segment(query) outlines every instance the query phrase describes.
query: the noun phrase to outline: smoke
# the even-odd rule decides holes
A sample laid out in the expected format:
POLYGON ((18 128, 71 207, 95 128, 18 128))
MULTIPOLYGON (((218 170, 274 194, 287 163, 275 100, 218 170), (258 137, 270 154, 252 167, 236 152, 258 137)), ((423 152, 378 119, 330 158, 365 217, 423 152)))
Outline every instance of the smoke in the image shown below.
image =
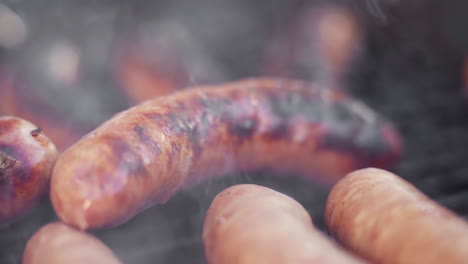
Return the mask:
POLYGON ((379 19, 383 22, 387 22, 387 17, 384 13, 381 2, 377 0, 365 0, 367 10, 368 10, 370 14, 379 19))
MULTIPOLYGON (((265 49, 274 33, 290 30, 288 26, 309 6, 329 1, 270 1, 266 3, 248 0, 154 1, 139 0, 129 1, 80 1, 76 0, 32 1, 9 0, 0 5, 0 52, 3 65, 17 72, 20 79, 33 88, 38 98, 72 121, 96 125, 129 105, 121 91, 114 71, 116 52, 123 42, 141 41, 147 48, 141 49, 143 57, 151 64, 157 65, 155 54, 164 53, 166 59, 188 72, 187 85, 203 84, 207 78, 215 82, 253 76, 259 74, 265 49)), ((467 143, 466 130, 466 104, 457 91, 457 69, 452 62, 453 57, 442 57, 452 50, 441 44, 449 37, 453 47, 466 55, 466 37, 462 37, 463 28, 459 23, 465 21, 463 9, 453 5, 454 1, 444 1, 444 34, 437 35, 439 13, 427 8, 424 1, 407 2, 396 0, 367 0, 362 1, 340 1, 356 7, 363 21, 370 20, 363 28, 366 32, 366 55, 358 66, 352 91, 397 122, 407 142, 407 160, 398 168, 402 176, 417 181, 428 194, 441 196, 444 203, 465 214, 467 210, 463 195, 446 196, 455 186, 462 194, 467 179, 465 147, 467 143), (459 16, 451 16, 457 8, 459 16)), ((288 178, 273 178, 268 175, 248 174, 243 173, 220 179, 215 179, 179 194, 166 204, 149 209, 126 224, 114 229, 100 231, 96 234, 112 248, 125 263, 204 263, 200 235, 204 215, 214 196, 226 187, 240 183, 254 183, 264 185, 292 196, 308 209, 317 225, 323 228, 322 215, 326 192, 305 182, 288 178)), ((55 216, 47 201, 25 218, 0 230, 0 263, 19 263, 24 245, 31 234, 47 222, 55 220, 55 216)), ((286 50, 279 48, 276 53, 283 54, 286 50)))

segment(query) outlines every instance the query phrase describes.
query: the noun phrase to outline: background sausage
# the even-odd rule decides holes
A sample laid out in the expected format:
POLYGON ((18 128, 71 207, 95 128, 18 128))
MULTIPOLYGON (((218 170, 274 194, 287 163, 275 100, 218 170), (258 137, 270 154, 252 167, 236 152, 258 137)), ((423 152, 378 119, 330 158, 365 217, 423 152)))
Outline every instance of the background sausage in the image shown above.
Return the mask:
POLYGON ((291 172, 309 179, 329 184, 353 170, 371 165, 386 167, 398 160, 400 149, 399 138, 389 123, 361 104, 350 99, 340 92, 323 89, 298 81, 289 81, 278 79, 251 79, 214 87, 201 87, 189 89, 164 97, 157 98, 120 113, 88 135, 61 155, 54 170, 52 178, 51 197, 55 211, 63 221, 81 229, 110 227, 124 222, 151 205, 165 202, 182 187, 191 185, 213 176, 224 175, 237 170, 246 171, 269 169, 280 173, 291 172))
POLYGON ((189 25, 181 22, 169 20, 149 28, 138 28, 137 32, 126 38, 116 49, 113 62, 113 74, 119 87, 129 104, 133 105, 158 96, 162 96, 187 87, 196 83, 197 85, 218 83, 228 78, 220 64, 205 52, 207 47, 200 43, 200 36, 195 36, 189 25))
POLYGON ((216 196, 208 211, 204 224, 203 239, 205 250, 205 256, 209 264, 289 263, 287 264, 312 263, 364 263, 341 249, 313 227, 312 221, 306 210, 294 199, 271 189, 256 185, 245 184, 234 186, 224 190, 216 196))
POLYGON ((290 24, 271 40, 266 50, 265 59, 263 70, 266 75, 273 76, 291 77, 316 81, 325 84, 330 87, 342 89, 347 89, 350 82, 347 76, 352 65, 359 56, 362 48, 364 31, 363 26, 356 15, 351 9, 341 5, 332 4, 320 5, 312 4, 305 6, 300 14, 290 24))
POLYGON ((25 213, 35 206, 40 199, 47 194, 51 172, 58 155, 55 145, 45 136, 41 129, 29 122, 19 118, 8 116, 0 116, 0 223, 6 223, 25 213))
POLYGON ((326 223, 330 232, 344 245, 364 257, 377 263, 468 263, 468 225, 453 213, 432 201, 409 183, 395 175, 379 169, 366 169, 351 173, 336 184, 329 196, 326 208, 326 223))
POLYGON ((23 264, 60 264, 64 263, 71 264, 119 264, 121 263, 110 249, 94 236, 90 234, 71 228, 60 222, 57 222, 48 224, 40 229, 31 237, 26 246, 23 257, 23 264))
MULTIPOLYGON (((76 120, 71 115, 64 113, 66 111, 54 109, 51 103, 43 100, 44 94, 40 94, 38 89, 29 83, 20 79, 19 74, 1 67, 0 68, 0 115, 16 116, 29 121, 43 128, 46 132, 48 136, 54 143, 60 152, 77 141, 82 136, 96 127, 76 120)), ((72 97, 76 100, 77 96, 73 93, 72 97)), ((88 98, 81 97, 81 101, 88 98)), ((62 101, 57 104, 64 104, 62 101)), ((55 91, 49 91, 50 94, 55 91)))

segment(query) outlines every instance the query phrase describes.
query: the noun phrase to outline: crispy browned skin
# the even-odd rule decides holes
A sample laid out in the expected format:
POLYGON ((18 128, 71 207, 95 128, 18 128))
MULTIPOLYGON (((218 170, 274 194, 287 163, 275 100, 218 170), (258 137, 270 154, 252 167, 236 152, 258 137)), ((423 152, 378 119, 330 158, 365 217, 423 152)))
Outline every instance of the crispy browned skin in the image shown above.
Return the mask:
POLYGON ((52 178, 51 200, 58 215, 65 223, 84 229, 111 227, 124 222, 148 207, 165 202, 181 188, 215 176, 222 176, 234 171, 271 170, 278 173, 291 172, 311 180, 329 184, 353 170, 371 165, 387 167, 397 160, 400 151, 398 136, 388 123, 366 107, 338 92, 321 89, 307 83, 277 79, 251 79, 213 87, 196 87, 165 97, 157 98, 120 113, 88 135, 61 155, 55 167, 52 178))
POLYGON ((44 134, 41 129, 27 121, 19 118, 7 116, 0 116, 0 223, 5 223, 11 221, 30 210, 49 191, 49 181, 53 166, 58 156, 58 153, 54 145, 44 134))
POLYGON ((31 237, 26 246, 23 256, 23 264, 61 264, 65 263, 70 264, 119 264, 121 263, 111 250, 93 235, 72 228, 60 222, 56 222, 48 224, 40 229, 31 237))
POLYGON ((424 263, 429 264, 434 263, 468 263, 468 227, 467 223, 450 211, 431 200, 409 183, 395 175, 379 169, 365 169, 351 173, 336 184, 329 196, 326 209, 326 222, 330 232, 343 244, 360 255, 377 263, 424 263))
POLYGON ((211 205, 206 216, 203 229, 203 240, 206 260, 211 264, 281 264, 286 263, 290 264, 313 263, 365 263, 341 249, 313 226, 312 221, 306 210, 296 201, 290 197, 268 188, 256 185, 245 184, 231 187, 218 194, 211 205))

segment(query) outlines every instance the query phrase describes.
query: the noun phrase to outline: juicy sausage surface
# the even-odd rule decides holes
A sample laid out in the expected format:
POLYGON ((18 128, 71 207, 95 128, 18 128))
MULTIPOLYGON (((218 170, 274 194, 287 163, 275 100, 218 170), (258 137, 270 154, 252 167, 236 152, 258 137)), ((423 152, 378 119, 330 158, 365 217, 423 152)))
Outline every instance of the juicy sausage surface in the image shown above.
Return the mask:
POLYGON ((54 222, 43 227, 34 234, 27 243, 23 256, 23 264, 61 264, 65 263, 70 264, 122 264, 111 250, 99 240, 91 234, 74 229, 60 222, 54 222))
POLYGON ((338 263, 342 264, 351 263, 365 263, 341 249, 313 226, 312 220, 306 210, 296 201, 290 197, 268 188, 256 185, 245 184, 231 187, 218 194, 209 208, 204 224, 203 233, 203 239, 205 250, 205 256, 209 264, 263 264, 286 263, 290 264, 313 263, 338 263))
POLYGON ((442 207, 430 199, 409 183, 395 175, 379 169, 366 169, 353 172, 338 182, 332 190, 327 201, 326 212, 326 223, 330 232, 344 245, 362 256, 376 263, 424 263, 429 264, 434 263, 468 263, 468 224, 449 210, 442 207))
POLYGON ((333 183, 345 174, 358 168, 370 166, 386 167, 398 160, 400 149, 399 137, 389 123, 366 107, 337 91, 323 89, 307 83, 277 79, 250 79, 214 87, 197 87, 145 102, 118 114, 85 137, 61 155, 55 167, 52 178, 51 197, 56 213, 67 224, 84 229, 111 227, 126 221, 146 208, 167 201, 172 195, 183 187, 192 185, 210 177, 225 175, 234 171, 271 170, 277 173, 290 172, 308 179, 326 184, 333 183))
POLYGON ((24 214, 34 207, 42 197, 46 195, 49 189, 50 177, 53 166, 58 156, 57 150, 55 146, 44 134, 41 129, 26 120, 15 117, 7 116, 0 116, 0 223, 7 223, 24 214))

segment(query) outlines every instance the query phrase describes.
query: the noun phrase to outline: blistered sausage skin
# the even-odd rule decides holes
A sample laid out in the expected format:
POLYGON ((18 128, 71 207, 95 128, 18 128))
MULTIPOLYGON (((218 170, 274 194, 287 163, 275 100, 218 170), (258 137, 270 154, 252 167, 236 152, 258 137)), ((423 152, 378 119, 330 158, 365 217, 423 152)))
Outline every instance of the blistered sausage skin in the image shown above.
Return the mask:
POLYGON ((54 222, 44 226, 35 233, 29 240, 26 245, 23 255, 23 264, 61 264, 65 263, 70 264, 122 264, 112 251, 101 241, 91 234, 74 229, 60 222, 54 222))
POLYGON ((343 178, 333 188, 328 199, 326 209, 326 223, 331 234, 335 236, 344 246, 374 263, 390 264, 411 263, 454 263, 468 263, 468 224, 452 212, 431 200, 408 182, 393 174, 383 170, 370 168, 356 171, 343 178))
POLYGON ((400 150, 400 140, 391 125, 366 107, 339 92, 320 88, 304 82, 265 78, 244 80, 219 86, 197 87, 148 101, 120 113, 83 138, 61 155, 54 169, 51 186, 51 199, 57 214, 66 223, 81 229, 105 228, 121 224, 148 207, 165 202, 178 190, 211 177, 224 175, 236 171, 270 170, 278 174, 286 172, 325 184, 332 184, 350 171, 371 165, 385 167, 392 165, 398 158, 400 150))
POLYGON ((262 186, 247 184, 233 186, 224 190, 215 197, 206 215, 203 228, 203 240, 206 261, 210 264, 264 264, 285 263, 291 264, 326 263, 348 264, 366 263, 351 255, 335 244, 313 226, 312 220, 305 208, 292 198, 276 191, 262 186))
POLYGON ((0 223, 7 223, 27 212, 38 203, 39 200, 48 193, 51 172, 57 158, 58 154, 56 147, 44 134, 41 129, 26 120, 15 117, 7 116, 0 116, 0 223))

